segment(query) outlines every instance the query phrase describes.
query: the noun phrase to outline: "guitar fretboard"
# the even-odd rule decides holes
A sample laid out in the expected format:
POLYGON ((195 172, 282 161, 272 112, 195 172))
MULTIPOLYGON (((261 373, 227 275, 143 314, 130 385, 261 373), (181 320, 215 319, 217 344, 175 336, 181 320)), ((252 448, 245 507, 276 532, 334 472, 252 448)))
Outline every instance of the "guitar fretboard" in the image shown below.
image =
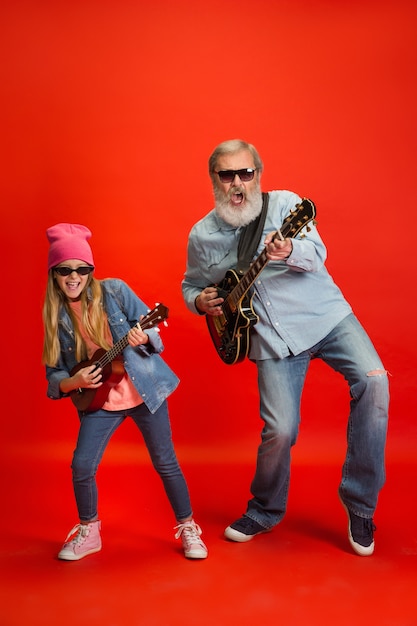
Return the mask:
MULTIPOLYGON (((223 308, 227 308, 234 312, 243 298, 265 266, 268 262, 266 246, 261 253, 253 263, 231 292, 227 296, 223 304, 223 308)), ((291 237, 295 237, 315 215, 315 208, 314 203, 305 197, 302 202, 296 206, 297 210, 290 213, 290 215, 285 219, 281 228, 273 237, 274 241, 280 235, 284 238, 291 237)))
MULTIPOLYGON (((161 323, 167 318, 168 310, 164 305, 159 305, 159 307, 155 309, 136 324, 136 326, 140 325, 141 329, 144 330, 151 328, 161 323)), ((98 367, 103 368, 111 363, 128 345, 128 334, 126 334, 111 347, 97 362, 98 367)))

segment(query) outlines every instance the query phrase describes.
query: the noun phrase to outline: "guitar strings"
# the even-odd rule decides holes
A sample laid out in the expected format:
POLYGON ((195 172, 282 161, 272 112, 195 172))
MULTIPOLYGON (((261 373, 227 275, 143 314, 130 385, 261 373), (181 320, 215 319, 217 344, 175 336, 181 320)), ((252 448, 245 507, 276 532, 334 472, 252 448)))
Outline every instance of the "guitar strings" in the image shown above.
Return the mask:
MULTIPOLYGON (((234 312, 238 304, 268 261, 266 246, 261 253, 251 266, 246 274, 229 294, 226 298, 222 306, 223 309, 227 309, 227 312, 234 312)), ((305 209, 305 204, 309 203, 314 218, 315 212, 315 207, 311 200, 304 198, 302 202, 296 205, 297 210, 292 212, 284 221, 282 227, 277 232, 274 237, 278 236, 278 232, 284 239, 291 235, 297 234, 311 219, 308 214, 304 214, 304 216, 300 217, 302 213, 301 209, 305 209), (297 215, 299 219, 294 224, 294 219, 297 215)))
MULTIPOLYGON (((128 345, 128 341, 127 334, 118 341, 97 361, 97 367, 103 368, 112 362, 117 355, 128 345)), ((153 314, 145 318, 140 322, 136 323, 140 325, 142 330, 145 330, 155 325, 155 321, 162 320, 163 319, 161 315, 157 315, 153 314)))

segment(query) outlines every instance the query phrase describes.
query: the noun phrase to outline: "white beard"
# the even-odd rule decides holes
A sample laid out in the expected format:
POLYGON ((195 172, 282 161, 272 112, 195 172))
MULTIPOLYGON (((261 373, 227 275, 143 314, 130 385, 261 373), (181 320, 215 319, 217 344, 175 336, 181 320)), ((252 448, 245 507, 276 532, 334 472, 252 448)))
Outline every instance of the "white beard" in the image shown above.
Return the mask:
POLYGON ((239 186, 235 186, 230 188, 227 194, 217 187, 214 188, 214 193, 216 204, 215 209, 219 217, 232 226, 237 228, 248 224, 254 220, 260 213, 262 209, 262 193, 259 185, 248 195, 243 187, 239 186), (230 204, 230 199, 231 195, 238 192, 242 194, 245 199, 245 203, 243 208, 234 206, 230 204))

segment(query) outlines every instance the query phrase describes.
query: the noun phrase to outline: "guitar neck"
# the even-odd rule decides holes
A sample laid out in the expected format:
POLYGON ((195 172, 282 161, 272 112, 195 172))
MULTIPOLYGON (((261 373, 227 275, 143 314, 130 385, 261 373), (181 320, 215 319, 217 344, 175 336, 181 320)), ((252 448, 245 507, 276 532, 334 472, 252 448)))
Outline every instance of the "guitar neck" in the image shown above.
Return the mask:
MULTIPOLYGON (((274 235, 273 239, 280 238, 294 237, 314 218, 316 213, 314 203, 307 198, 304 198, 301 203, 296 205, 296 210, 292 211, 289 216, 285 219, 281 228, 274 235)), ((266 246, 261 253, 242 277, 239 282, 228 295, 226 299, 227 304, 233 311, 245 295, 268 262, 267 251, 266 246)))
POLYGON ((111 363, 128 345, 128 334, 127 334, 116 342, 97 362, 98 367, 103 368, 107 365, 111 363))
MULTIPOLYGON (((261 272, 262 272, 268 262, 267 251, 266 246, 261 253, 240 280, 239 282, 226 298, 235 305, 237 305, 245 295, 261 272)), ((283 227, 279 231, 284 239, 285 238, 290 235, 291 227, 286 228, 287 224, 284 223, 283 227)), ((275 240, 278 236, 278 230, 272 239, 275 240)))
MULTIPOLYGON (((128 340, 128 333, 124 336, 113 345, 97 362, 98 367, 104 368, 105 366, 109 364, 129 345, 128 340)), ((147 328, 146 324, 141 326, 142 330, 144 330, 147 328)))
MULTIPOLYGON (((162 304, 160 304, 141 320, 136 323, 136 326, 140 326, 143 331, 156 326, 162 322, 165 321, 168 316, 168 309, 162 304)), ((128 333, 122 337, 97 361, 97 366, 103 368, 110 363, 129 345, 128 338, 128 333)))
POLYGON ((227 300, 236 306, 245 295, 255 281, 266 265, 268 261, 266 248, 265 247, 261 254, 257 258, 235 287, 229 294, 226 299, 227 300))

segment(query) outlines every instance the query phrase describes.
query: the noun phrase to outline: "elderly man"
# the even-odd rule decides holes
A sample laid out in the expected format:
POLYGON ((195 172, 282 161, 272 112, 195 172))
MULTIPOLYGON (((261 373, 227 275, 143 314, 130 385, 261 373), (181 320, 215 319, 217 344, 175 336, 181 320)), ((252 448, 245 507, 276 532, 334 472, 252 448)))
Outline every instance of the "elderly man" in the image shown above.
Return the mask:
MULTIPOLYGON (((247 356, 257 365, 261 418, 263 425, 250 498, 245 514, 225 529, 226 539, 243 543, 270 530, 281 521, 286 511, 290 474, 291 447, 295 444, 300 422, 300 399, 310 360, 320 358, 343 376, 348 383, 351 400, 348 422, 347 450, 338 493, 348 516, 348 536, 353 550, 364 557, 374 552, 374 514, 379 493, 385 481, 384 457, 388 416, 389 393, 387 372, 368 336, 325 266, 326 248, 313 221, 307 216, 308 228, 299 228, 297 214, 308 202, 292 192, 280 190, 261 193, 262 160, 254 146, 242 140, 228 140, 217 146, 209 159, 209 172, 214 190, 215 208, 193 226, 189 235, 187 265, 182 287, 185 303, 193 313, 205 315, 216 349, 226 363, 232 364, 247 356), (257 223, 259 242, 247 269, 239 267, 238 248, 244 231, 257 223), (292 215, 294 228, 286 228, 292 215)), ((316 499, 318 507, 323 494, 318 490, 316 499)))

